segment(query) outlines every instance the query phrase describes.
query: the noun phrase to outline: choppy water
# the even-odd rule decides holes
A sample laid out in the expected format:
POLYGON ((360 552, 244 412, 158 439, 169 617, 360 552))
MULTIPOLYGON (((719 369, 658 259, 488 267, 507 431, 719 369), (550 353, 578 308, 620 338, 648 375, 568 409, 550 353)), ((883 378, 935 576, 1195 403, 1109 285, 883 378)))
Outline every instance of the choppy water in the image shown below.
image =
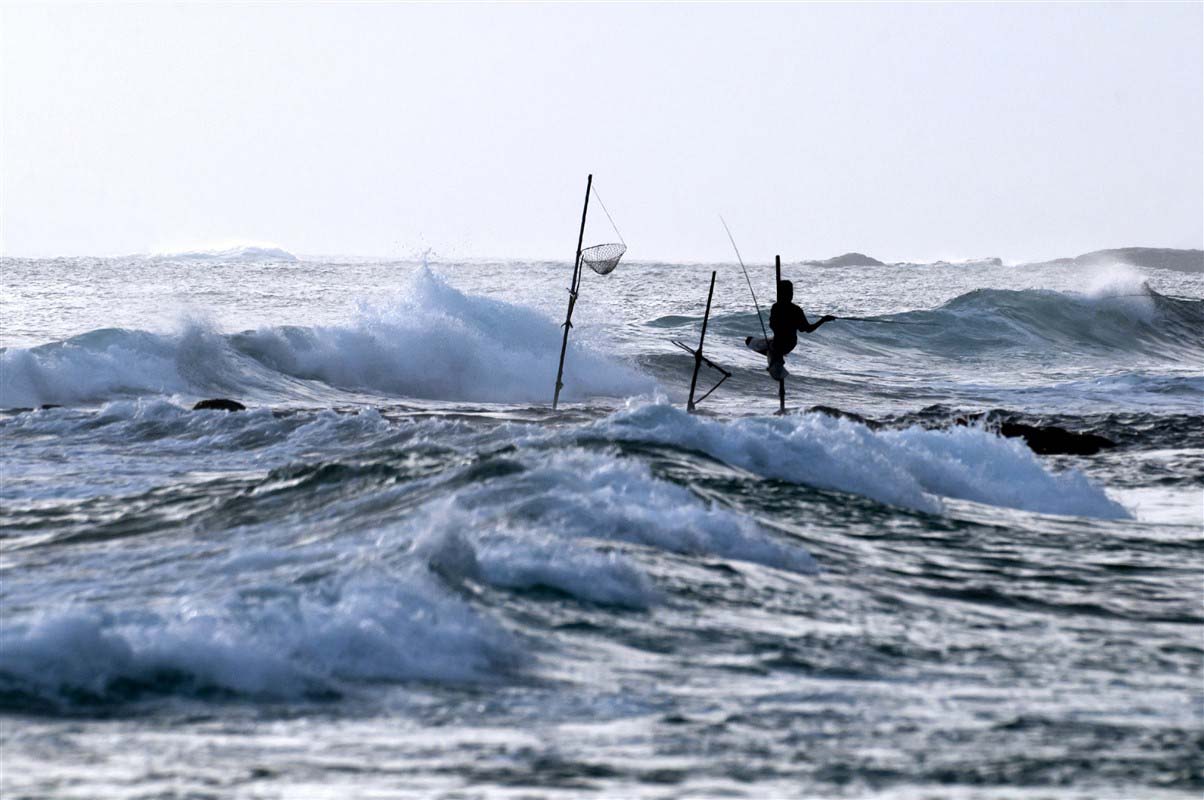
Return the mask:
MULTIPOLYGON (((760 329, 737 267, 721 265, 707 353, 735 373, 693 416, 681 410, 693 361, 668 340, 696 340, 711 266, 626 263, 609 278, 586 274, 566 371, 565 409, 549 411, 569 267, 550 263, 415 264, 313 259, 291 262, 235 253, 216 258, 4 260, 0 366, 0 710, 0 795, 7 797, 1010 797, 1197 797, 1204 788, 1204 301, 1204 274, 1126 267, 943 265, 785 269, 806 311, 877 319, 833 322, 802 341, 789 363, 791 415, 775 418, 775 388, 741 340, 760 329), (953 418, 976 412, 1108 436, 1118 446, 1093 456, 1036 456, 1020 441, 953 418), (252 406, 244 413, 187 410, 198 399, 223 395, 252 406), (804 411, 819 403, 875 418, 883 428, 804 411)), ((753 268, 764 302, 772 268, 753 268)))

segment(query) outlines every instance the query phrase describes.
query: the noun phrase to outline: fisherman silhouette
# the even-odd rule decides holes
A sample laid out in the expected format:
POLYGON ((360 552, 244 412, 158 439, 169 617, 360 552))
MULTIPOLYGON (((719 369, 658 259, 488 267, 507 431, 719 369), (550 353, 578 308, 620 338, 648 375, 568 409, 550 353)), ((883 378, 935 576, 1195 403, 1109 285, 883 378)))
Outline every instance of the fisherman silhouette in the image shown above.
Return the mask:
POLYGON ((778 282, 778 299, 771 308, 769 326, 775 335, 769 339, 746 337, 745 344, 758 353, 769 356, 768 372, 773 379, 780 381, 788 374, 784 365, 784 359, 797 345, 797 331, 812 333, 825 323, 837 319, 834 315, 825 315, 814 323, 810 323, 801 307, 793 303, 793 283, 787 279, 778 282))

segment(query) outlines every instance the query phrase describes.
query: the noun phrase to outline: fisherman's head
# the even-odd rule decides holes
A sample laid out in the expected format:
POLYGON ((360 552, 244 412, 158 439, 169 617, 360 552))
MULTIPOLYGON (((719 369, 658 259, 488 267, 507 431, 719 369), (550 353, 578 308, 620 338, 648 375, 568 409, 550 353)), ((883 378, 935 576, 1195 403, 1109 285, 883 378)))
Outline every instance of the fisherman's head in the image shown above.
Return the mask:
POLYGON ((778 299, 783 302, 791 302, 793 298, 793 283, 789 280, 780 280, 778 283, 778 299))

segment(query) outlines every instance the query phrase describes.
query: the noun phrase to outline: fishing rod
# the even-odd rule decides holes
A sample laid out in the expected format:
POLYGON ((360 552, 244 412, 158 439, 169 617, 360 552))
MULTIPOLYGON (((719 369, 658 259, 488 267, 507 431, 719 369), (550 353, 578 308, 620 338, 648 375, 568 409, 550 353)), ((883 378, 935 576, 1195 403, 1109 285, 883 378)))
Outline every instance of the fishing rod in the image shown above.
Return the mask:
POLYGON ((1130 298, 1135 297, 1153 299, 1157 297, 1179 301, 1196 302, 1200 302, 1203 298, 1164 294, 1151 290, 1151 293, 1123 294, 1108 294, 1096 296, 1080 295, 1080 299, 1094 300, 1098 301, 1116 298, 1130 298))
POLYGON ((866 322, 880 324, 913 325, 930 325, 936 323, 926 322, 914 322, 890 320, 883 320, 870 318, 858 317, 837 316, 834 318, 838 321, 845 321, 866 322))
MULTIPOLYGON (((755 295, 749 275, 731 231, 724 218, 720 215, 721 222, 737 256, 738 261, 741 267, 756 308, 764 337, 768 340, 768 334, 760 307, 755 295)), ((922 325, 932 323, 924 323, 881 320, 859 317, 836 317, 837 320, 843 320, 884 324, 922 325)))
MULTIPOLYGON (((1163 294, 1140 293, 1136 294, 1126 294, 1104 295, 1092 298, 1086 297, 1073 298, 1102 301, 1117 298, 1145 298, 1152 299, 1159 297, 1184 302, 1201 302, 1204 298, 1200 298, 1163 294)), ((875 323, 877 324, 914 325, 933 325, 938 323, 932 322, 902 321, 896 320, 887 320, 859 317, 837 316, 837 320, 875 323)))
POLYGON ((753 289, 750 278, 732 234, 726 222, 720 214, 721 222, 734 249, 750 290, 758 316, 763 333, 763 337, 767 340, 769 339, 767 331, 762 314, 753 289))

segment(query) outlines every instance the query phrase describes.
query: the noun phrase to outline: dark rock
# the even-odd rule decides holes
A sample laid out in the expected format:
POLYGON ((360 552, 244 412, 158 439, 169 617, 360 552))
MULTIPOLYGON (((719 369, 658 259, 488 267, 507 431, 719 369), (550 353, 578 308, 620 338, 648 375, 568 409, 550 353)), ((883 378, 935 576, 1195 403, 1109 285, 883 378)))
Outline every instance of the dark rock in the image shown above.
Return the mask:
POLYGON ((193 406, 193 410, 222 410, 232 412, 246 410, 246 406, 236 401, 223 398, 216 398, 199 401, 193 406))
POLYGON ((998 431, 1003 436, 1011 438, 1022 438, 1034 452, 1043 455, 1093 455, 1104 449, 1115 447, 1116 443, 1105 437, 1090 433, 1077 433, 1055 426, 1034 426, 1011 422, 1004 422, 999 425, 998 431))
POLYGON ((874 431, 884 427, 882 423, 877 421, 852 412, 847 412, 837 408, 820 405, 810 407, 809 412, 820 413, 830 416, 845 419, 862 424, 874 431))
MULTIPOLYGON (((1105 449, 1116 447, 1117 443, 1103 436, 1092 433, 1081 433, 1050 425, 1040 426, 1024 424, 1003 418, 999 412, 965 414, 952 418, 952 424, 959 426, 982 424, 986 430, 994 431, 1007 438, 1021 438, 1032 451, 1041 455, 1093 455, 1105 449)), ((808 410, 864 424, 873 431, 887 427, 896 428, 915 423, 915 417, 892 420, 889 425, 857 414, 826 406, 814 406, 808 410)), ((942 406, 933 406, 922 410, 918 416, 925 417, 920 424, 929 429, 948 427, 948 418, 940 419, 949 410, 942 406)))

